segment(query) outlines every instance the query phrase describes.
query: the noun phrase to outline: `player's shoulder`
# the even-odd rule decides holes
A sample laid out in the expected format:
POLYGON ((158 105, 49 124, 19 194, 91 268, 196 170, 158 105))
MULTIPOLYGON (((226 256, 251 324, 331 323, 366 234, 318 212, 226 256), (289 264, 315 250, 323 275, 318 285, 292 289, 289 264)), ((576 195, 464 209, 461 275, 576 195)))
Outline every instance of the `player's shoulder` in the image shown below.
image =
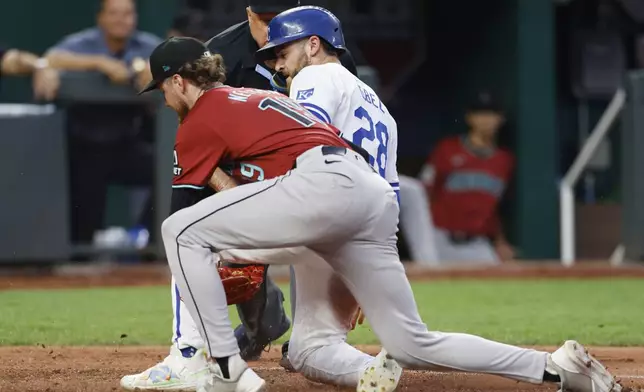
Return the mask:
POLYGON ((334 63, 324 63, 326 64, 311 65, 304 67, 297 75, 294 79, 319 80, 323 80, 326 78, 336 78, 339 76, 344 77, 348 76, 353 77, 353 75, 340 64, 334 63))
POLYGON ((341 95, 344 91, 348 91, 354 89, 353 75, 339 64, 331 63, 316 65, 310 65, 302 69, 293 80, 292 87, 296 90, 298 95, 303 94, 310 96, 317 86, 324 87, 331 86, 331 89, 323 88, 327 91, 334 91, 341 95))

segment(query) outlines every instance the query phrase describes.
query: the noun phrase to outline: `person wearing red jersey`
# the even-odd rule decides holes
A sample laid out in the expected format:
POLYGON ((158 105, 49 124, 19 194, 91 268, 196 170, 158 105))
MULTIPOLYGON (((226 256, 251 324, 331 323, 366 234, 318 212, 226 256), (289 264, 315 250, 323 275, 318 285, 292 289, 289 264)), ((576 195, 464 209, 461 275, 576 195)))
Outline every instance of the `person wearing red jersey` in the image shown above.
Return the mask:
MULTIPOLYGON (((611 375, 576 342, 569 341, 553 354, 506 345, 467 334, 430 332, 420 318, 410 285, 396 250, 398 203, 394 190, 368 163, 363 156, 347 147, 336 128, 321 122, 289 98, 274 92, 223 86, 224 73, 221 56, 212 56, 201 42, 188 38, 171 38, 156 48, 149 60, 155 81, 147 89, 161 88, 168 105, 182 117, 175 144, 175 177, 173 182, 172 215, 162 223, 161 230, 169 266, 185 302, 205 341, 209 360, 207 372, 199 376, 197 390, 207 392, 257 392, 265 389, 265 383, 241 358, 228 315, 226 296, 212 254, 239 249, 262 250, 302 247, 314 251, 340 276, 363 310, 375 333, 392 358, 407 366, 420 369, 449 368, 463 371, 484 372, 535 383, 560 382, 563 390, 606 392, 621 390, 611 375), (227 164, 233 179, 256 180, 206 197, 195 204, 200 192, 209 187, 219 188, 221 164, 227 164), (269 172, 283 174, 268 180, 269 172)), ((373 376, 383 374, 368 366, 356 390, 392 392, 397 387, 373 376)), ((313 300, 328 301, 339 294, 331 289, 313 300)), ((304 304, 297 300, 296 319, 305 312, 304 304)), ((293 328, 291 342, 296 341, 303 328, 293 328)), ((311 290, 307 285, 298 288, 298 292, 311 290)), ((330 342, 331 347, 340 348, 339 342, 330 342)))
POLYGON ((513 258, 513 252, 503 234, 498 212, 499 203, 507 188, 514 166, 514 156, 508 151, 496 146, 496 135, 505 120, 501 110, 486 93, 480 95, 477 102, 469 108, 466 118, 469 129, 468 135, 447 138, 441 141, 429 157, 426 165, 421 173, 421 179, 428 188, 432 217, 436 228, 435 237, 437 251, 441 261, 460 262, 471 262, 483 264, 495 264, 513 258))

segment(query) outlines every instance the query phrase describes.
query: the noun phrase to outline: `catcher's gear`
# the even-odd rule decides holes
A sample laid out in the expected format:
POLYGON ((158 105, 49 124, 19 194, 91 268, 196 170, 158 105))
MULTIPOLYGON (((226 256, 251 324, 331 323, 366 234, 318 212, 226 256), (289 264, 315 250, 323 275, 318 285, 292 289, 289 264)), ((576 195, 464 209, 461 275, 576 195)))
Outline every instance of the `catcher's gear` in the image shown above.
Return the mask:
POLYGON ((264 281, 266 273, 266 265, 256 265, 256 264, 240 267, 222 266, 220 263, 218 270, 226 294, 227 304, 230 305, 242 303, 251 299, 258 292, 264 281))
POLYGON ((274 48, 278 46, 312 36, 317 36, 328 43, 339 52, 344 52, 346 49, 344 37, 339 19, 329 11, 321 7, 313 6, 302 6, 290 9, 279 14, 270 21, 268 27, 268 41, 256 54, 256 59, 261 62, 276 58, 275 52, 274 48))

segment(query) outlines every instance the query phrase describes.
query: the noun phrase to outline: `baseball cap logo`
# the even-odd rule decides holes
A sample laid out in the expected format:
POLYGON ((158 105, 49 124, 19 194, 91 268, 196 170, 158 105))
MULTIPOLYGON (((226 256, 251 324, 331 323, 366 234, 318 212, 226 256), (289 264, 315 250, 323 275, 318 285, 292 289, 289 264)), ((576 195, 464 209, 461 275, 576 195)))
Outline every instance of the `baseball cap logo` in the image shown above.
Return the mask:
POLYGON ((163 71, 165 72, 169 71, 171 67, 166 65, 165 65, 163 66, 162 67, 163 71))

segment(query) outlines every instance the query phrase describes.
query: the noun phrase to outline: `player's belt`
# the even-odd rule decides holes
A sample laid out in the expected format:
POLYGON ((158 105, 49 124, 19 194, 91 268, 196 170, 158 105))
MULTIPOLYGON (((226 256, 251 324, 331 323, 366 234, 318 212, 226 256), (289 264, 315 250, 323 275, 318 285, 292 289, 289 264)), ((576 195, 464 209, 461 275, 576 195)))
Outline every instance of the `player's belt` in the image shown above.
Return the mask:
MULTIPOLYGON (((322 146, 321 148, 321 152, 323 156, 334 155, 345 156, 347 152, 347 148, 343 147, 335 146, 322 146)), ((294 163, 293 168, 294 170, 297 166, 297 159, 294 163)))
POLYGON ((333 146, 323 146, 321 149, 322 154, 326 156, 327 155, 338 155, 345 156, 347 152, 347 148, 343 147, 333 146))

